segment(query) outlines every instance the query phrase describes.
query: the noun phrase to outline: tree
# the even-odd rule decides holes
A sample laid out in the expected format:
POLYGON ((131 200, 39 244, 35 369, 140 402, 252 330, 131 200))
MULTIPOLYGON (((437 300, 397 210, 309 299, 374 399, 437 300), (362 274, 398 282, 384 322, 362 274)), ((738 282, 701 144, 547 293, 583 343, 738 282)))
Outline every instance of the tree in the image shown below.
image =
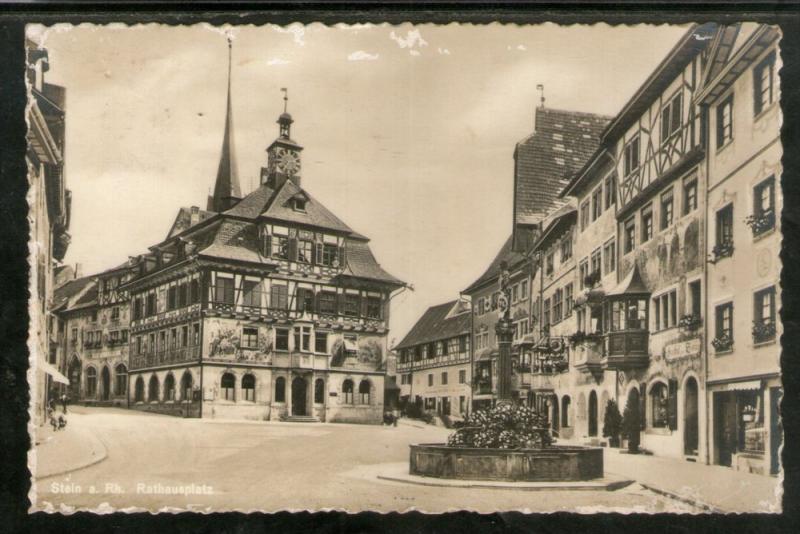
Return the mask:
POLYGON ((619 447, 620 436, 622 429, 622 417, 618 409, 617 403, 613 400, 609 400, 606 406, 604 418, 603 432, 603 436, 610 438, 610 447, 619 447))
POLYGON ((624 411, 621 424, 622 428, 622 436, 628 440, 628 450, 632 453, 637 453, 640 439, 640 422, 639 403, 635 395, 628 395, 628 397, 624 411))

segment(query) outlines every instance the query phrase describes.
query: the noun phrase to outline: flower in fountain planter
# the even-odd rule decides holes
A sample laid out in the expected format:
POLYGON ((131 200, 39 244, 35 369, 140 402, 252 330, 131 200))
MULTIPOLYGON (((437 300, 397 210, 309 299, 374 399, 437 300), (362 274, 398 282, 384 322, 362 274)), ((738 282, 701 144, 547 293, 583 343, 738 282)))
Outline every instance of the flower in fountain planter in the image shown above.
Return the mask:
POLYGON ((487 410, 482 410, 475 412, 466 418, 464 425, 448 438, 448 446, 456 447, 515 449, 524 448, 543 448, 549 446, 552 441, 545 417, 529 407, 506 404, 487 410))

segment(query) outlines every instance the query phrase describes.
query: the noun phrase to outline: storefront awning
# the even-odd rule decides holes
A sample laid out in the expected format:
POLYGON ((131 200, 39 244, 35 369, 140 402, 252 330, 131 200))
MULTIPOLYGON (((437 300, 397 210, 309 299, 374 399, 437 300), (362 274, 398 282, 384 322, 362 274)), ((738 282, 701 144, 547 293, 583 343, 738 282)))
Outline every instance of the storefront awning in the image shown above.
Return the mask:
POLYGON ((53 366, 42 358, 39 358, 37 365, 39 370, 51 376, 55 382, 67 385, 69 385, 69 379, 61 373, 53 366))
POLYGON ((748 380, 750 381, 732 382, 724 384, 720 384, 718 388, 715 388, 715 390, 731 391, 742 391, 761 390, 761 380, 748 380))
POLYGON ((498 354, 497 349, 488 348, 484 348, 477 351, 475 355, 475 361, 486 361, 491 360, 494 355, 498 354))

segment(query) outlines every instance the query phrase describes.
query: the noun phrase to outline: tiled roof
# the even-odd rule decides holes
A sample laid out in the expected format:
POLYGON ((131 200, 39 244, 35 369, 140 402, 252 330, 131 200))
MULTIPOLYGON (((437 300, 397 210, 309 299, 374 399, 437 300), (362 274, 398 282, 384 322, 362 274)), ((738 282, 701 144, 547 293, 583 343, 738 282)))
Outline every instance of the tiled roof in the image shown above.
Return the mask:
POLYGON ((490 265, 484 273, 463 292, 467 293, 471 292, 487 282, 492 281, 496 281, 501 272, 501 266, 504 260, 510 268, 511 267, 524 259, 524 254, 513 250, 513 236, 510 236, 506 241, 490 265))
POLYGON ((395 349, 400 349, 435 341, 471 333, 471 315, 469 311, 448 317, 451 310, 459 301, 453 301, 428 308, 395 349))
POLYGON ((196 242, 201 249, 198 253, 203 256, 240 261, 244 261, 267 264, 275 264, 271 260, 261 255, 259 251, 257 228, 251 223, 233 220, 223 220, 221 224, 217 225, 212 235, 205 239, 203 243, 196 242))
POLYGON ((79 297, 71 307, 73 309, 88 307, 97 304, 98 300, 98 290, 97 283, 89 286, 87 290, 79 297))
MULTIPOLYGON (((191 208, 181 207, 169 233, 167 238, 169 238, 182 232, 192 226, 191 221, 191 208)), ((205 220, 214 215, 214 212, 203 210, 198 210, 198 218, 197 223, 205 220)))
POLYGON ((518 143, 515 152, 516 163, 515 178, 515 224, 538 224, 548 212, 563 202, 557 196, 567 183, 570 175, 578 171, 597 148, 601 134, 611 118, 589 113, 559 110, 539 107, 536 111, 535 130, 533 134, 518 143))
POLYGON ((359 240, 348 239, 346 244, 345 265, 341 276, 349 276, 373 280, 396 285, 402 287, 405 283, 384 270, 377 261, 371 251, 367 242, 359 240))
POLYGON ((90 285, 94 282, 94 276, 89 276, 68 281, 53 291, 53 310, 56 311, 68 304, 69 300, 75 297, 85 290, 90 285))
POLYGON ((267 208, 271 199, 273 198, 275 191, 265 184, 263 184, 250 193, 223 214, 252 219, 259 217, 267 208))

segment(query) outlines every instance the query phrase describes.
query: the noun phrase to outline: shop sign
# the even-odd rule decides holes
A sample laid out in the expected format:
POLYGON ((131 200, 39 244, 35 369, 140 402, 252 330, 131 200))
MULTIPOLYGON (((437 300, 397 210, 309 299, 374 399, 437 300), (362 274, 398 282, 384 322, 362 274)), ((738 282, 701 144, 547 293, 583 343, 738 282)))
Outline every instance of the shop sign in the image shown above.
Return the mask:
POLYGON ((690 340, 669 344, 664 347, 664 359, 669 362, 681 359, 699 357, 702 348, 702 344, 700 338, 695 338, 690 340))

